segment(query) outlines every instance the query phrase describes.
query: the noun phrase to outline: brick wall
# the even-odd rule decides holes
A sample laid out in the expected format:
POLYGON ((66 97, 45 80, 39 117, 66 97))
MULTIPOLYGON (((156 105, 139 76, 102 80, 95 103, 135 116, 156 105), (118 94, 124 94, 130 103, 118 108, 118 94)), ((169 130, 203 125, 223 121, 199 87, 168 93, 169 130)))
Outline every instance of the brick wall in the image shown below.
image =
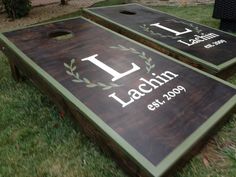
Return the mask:
POLYGON ((0 13, 3 12, 3 8, 4 10, 2 0, 0 0, 0 13))
POLYGON ((214 0, 132 0, 132 2, 136 2, 149 5, 189 5, 206 4, 210 4, 214 3, 214 0))
MULTIPOLYGON (((214 3, 214 0, 131 0, 129 1, 136 2, 148 5, 192 5, 203 4, 207 4, 214 3)), ((0 13, 4 11, 2 0, 0 0, 0 13)))

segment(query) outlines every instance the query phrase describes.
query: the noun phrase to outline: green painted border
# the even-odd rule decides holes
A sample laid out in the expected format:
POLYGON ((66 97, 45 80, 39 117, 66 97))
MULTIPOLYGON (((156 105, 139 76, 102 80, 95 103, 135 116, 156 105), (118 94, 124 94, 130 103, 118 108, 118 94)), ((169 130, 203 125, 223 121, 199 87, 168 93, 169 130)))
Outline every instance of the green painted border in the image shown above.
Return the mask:
POLYGON ((29 25, 24 27, 20 27, 6 31, 4 31, 0 32, 0 35, 2 32, 2 34, 10 32, 12 32, 25 29, 39 26, 44 25, 45 25, 57 22, 63 22, 69 20, 71 20, 79 18, 80 17, 70 17, 70 18, 55 20, 45 22, 29 25))
MULTIPOLYGON (((208 69, 212 70, 213 69, 217 73, 231 66, 236 64, 236 57, 233 58, 225 62, 218 65, 211 63, 200 58, 190 54, 182 51, 176 48, 166 44, 160 41, 154 39, 141 33, 127 27, 123 25, 113 21, 107 18, 92 11, 93 10, 106 8, 113 7, 117 7, 131 5, 136 5, 161 13, 180 19, 184 20, 184 19, 162 12, 152 8, 141 5, 137 3, 129 3, 131 4, 126 4, 110 6, 100 7, 95 7, 91 8, 83 9, 84 12, 99 18, 108 22, 112 24, 122 28, 130 32, 140 36, 140 37, 145 38, 150 41, 157 44, 162 47, 166 48, 173 51, 177 54, 180 54, 191 59, 200 64, 208 69)), ((219 32, 227 34, 233 37, 235 37, 235 35, 213 28, 205 25, 194 22, 187 20, 188 21, 195 24, 206 27, 219 32)))
MULTIPOLYGON (((21 51, 10 41, 2 34, 0 32, 0 42, 6 45, 10 50, 14 51, 17 56, 28 66, 35 70, 35 72, 51 86, 59 92, 65 99, 69 101, 79 109, 86 118, 94 123, 97 128, 98 128, 107 135, 132 159, 141 167, 154 177, 158 177, 164 174, 178 159, 182 157, 184 153, 188 151, 193 145, 195 143, 201 138, 223 117, 236 106, 236 94, 227 102, 193 133, 185 140, 160 163, 156 167, 142 155, 118 134, 112 129, 99 117, 86 106, 79 100, 70 92, 56 80, 45 71, 41 68, 28 57, 21 51)), ((81 18, 105 30, 132 42, 145 48, 162 56, 163 56, 172 61, 178 63, 199 73, 204 75, 232 88, 236 89, 236 86, 233 85, 216 77, 206 73, 174 59, 146 46, 141 44, 121 35, 114 32, 108 29, 89 20, 82 17, 77 17, 68 19, 67 20, 81 18)), ((37 26, 52 23, 54 22, 48 22, 43 24, 34 25, 32 26, 37 26)), ((55 22, 66 21, 65 20, 53 21, 55 22)))

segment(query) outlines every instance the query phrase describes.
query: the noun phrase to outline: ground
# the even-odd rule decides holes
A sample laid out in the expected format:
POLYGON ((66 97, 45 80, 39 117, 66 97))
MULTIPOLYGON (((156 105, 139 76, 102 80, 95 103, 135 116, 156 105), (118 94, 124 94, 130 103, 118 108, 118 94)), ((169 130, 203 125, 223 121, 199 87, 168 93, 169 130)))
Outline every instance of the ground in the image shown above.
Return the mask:
MULTIPOLYGON (((27 79, 23 82, 16 82, 12 79, 7 59, 0 51, 0 150, 0 177, 10 177, 14 176, 23 177, 44 177, 127 177, 114 162, 112 159, 99 150, 97 146, 88 140, 78 128, 74 127, 68 116, 62 117, 53 103, 43 94, 27 79)), ((236 177, 236 115, 234 114, 218 133, 206 143, 205 148, 197 155, 180 171, 173 175, 175 177, 236 177)), ((206 6, 184 7, 154 7, 160 10, 213 27, 218 28, 219 22, 211 18, 213 6, 206 6)), ((0 30, 14 28, 22 25, 21 23, 30 19, 31 23, 37 23, 59 15, 66 14, 71 11, 55 5, 51 6, 41 7, 33 10, 29 17, 12 22, 1 21, 0 30), (44 13, 49 12, 43 17, 38 18, 39 14, 44 13), (4 26, 8 23, 15 24, 10 27, 4 26), (58 12, 53 15, 54 9, 58 12)), ((99 6, 107 4, 119 3, 119 0, 111 0, 97 4, 99 6)), ((236 85, 236 74, 227 81, 236 85)), ((77 16, 81 12, 76 12, 59 18, 64 18, 70 16, 77 16)), ((29 23, 24 23, 24 25, 28 25, 29 23)))
POLYGON ((0 14, 0 32, 5 31, 29 25, 48 20, 52 18, 77 11, 82 8, 84 7, 88 7, 98 2, 103 1, 101 0, 70 0, 66 6, 61 6, 59 0, 56 1, 56 4, 54 0, 49 0, 50 5, 44 6, 39 6, 49 1, 44 0, 33 0, 32 5, 34 6, 38 6, 38 7, 32 9, 30 12, 29 16, 25 17, 26 18, 19 19, 12 21, 11 19, 7 18, 7 14, 3 13, 4 14, 0 14))

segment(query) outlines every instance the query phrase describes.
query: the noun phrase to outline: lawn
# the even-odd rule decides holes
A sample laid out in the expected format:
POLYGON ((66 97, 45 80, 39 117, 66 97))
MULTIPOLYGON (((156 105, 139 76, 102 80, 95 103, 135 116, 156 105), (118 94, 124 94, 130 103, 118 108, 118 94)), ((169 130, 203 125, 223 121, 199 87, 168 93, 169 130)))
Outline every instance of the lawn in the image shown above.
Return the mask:
MULTIPOLYGON (((12 79, 8 63, 6 58, 0 51, 0 154, 0 177, 11 177, 15 176, 24 177, 55 177, 70 177, 74 176, 83 177, 124 177, 126 176, 114 162, 112 159, 100 151, 99 148, 80 132, 79 128, 74 127, 68 116, 61 117, 59 111, 51 101, 43 94, 27 79, 21 82, 16 82, 12 79)), ((236 115, 234 114, 226 125, 208 142, 206 142, 206 146, 203 151, 193 158, 181 171, 174 175, 176 177, 236 177, 236 115)), ((220 22, 211 18, 213 6, 196 6, 194 7, 154 7, 160 10, 187 19, 213 27, 218 27, 220 22)), ((110 5, 113 3, 121 3, 117 0, 115 1, 108 1, 97 4, 97 6, 110 5)), ((58 18, 64 18, 78 15, 81 11, 58 18)), ((236 74, 228 80, 236 85, 236 74)))

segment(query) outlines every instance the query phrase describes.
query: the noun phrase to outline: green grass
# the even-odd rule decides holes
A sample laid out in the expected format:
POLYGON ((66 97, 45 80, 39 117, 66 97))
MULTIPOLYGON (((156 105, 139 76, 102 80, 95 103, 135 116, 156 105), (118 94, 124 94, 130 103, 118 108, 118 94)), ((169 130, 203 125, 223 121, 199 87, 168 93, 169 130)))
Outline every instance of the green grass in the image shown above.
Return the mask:
POLYGON ((189 20, 199 23, 216 28, 220 27, 219 26, 219 20, 213 19, 212 16, 213 10, 213 6, 211 5, 199 5, 199 6, 181 7, 176 7, 166 6, 156 7, 158 10, 166 12, 179 17, 189 20))
MULTIPOLYGON (((24 177, 70 177, 74 176, 85 177, 125 177, 126 175, 116 165, 111 158, 102 153, 97 146, 90 142, 80 131, 76 131, 68 117, 61 118, 58 110, 50 100, 43 94, 28 80, 21 82, 16 82, 12 79, 7 60, 5 56, 0 51, 0 146, 0 177, 11 177, 15 176, 24 177)), ((179 177, 236 177, 236 115, 232 115, 230 120, 214 138, 210 140, 202 152, 196 156, 179 172, 174 176, 179 177)), ((212 6, 198 6, 194 7, 157 7, 157 9, 191 20, 214 27, 218 27, 219 21, 211 19, 212 10, 212 6)), ((236 84, 236 74, 228 80, 232 83, 236 84)), ((77 12, 63 17, 77 16, 81 12, 77 12)), ((109 1, 109 3, 119 3, 116 1, 109 1)))
MULTIPOLYGON (((124 4, 129 0, 107 0, 103 1, 96 3, 93 5, 91 6, 93 7, 108 6, 115 5, 124 4)), ((47 20, 47 21, 64 19, 65 18, 70 18, 80 16, 82 15, 82 10, 79 10, 79 11, 64 15, 54 18, 50 20, 47 20)))
POLYGON ((128 0, 103 0, 105 1, 99 2, 93 5, 93 7, 108 6, 122 4, 124 4, 130 1, 128 0))
POLYGON ((1 73, 0 80, 0 145, 0 176, 3 177, 21 176, 19 177, 36 176, 69 176, 92 177, 102 176, 107 177, 113 176, 118 177, 125 176, 117 167, 113 161, 107 157, 92 143, 82 134, 74 129, 71 122, 68 117, 62 119, 57 109, 44 94, 40 93, 38 89, 33 86, 31 82, 27 80, 23 82, 16 83, 11 76, 8 63, 5 56, 0 53, 0 69, 1 73))

